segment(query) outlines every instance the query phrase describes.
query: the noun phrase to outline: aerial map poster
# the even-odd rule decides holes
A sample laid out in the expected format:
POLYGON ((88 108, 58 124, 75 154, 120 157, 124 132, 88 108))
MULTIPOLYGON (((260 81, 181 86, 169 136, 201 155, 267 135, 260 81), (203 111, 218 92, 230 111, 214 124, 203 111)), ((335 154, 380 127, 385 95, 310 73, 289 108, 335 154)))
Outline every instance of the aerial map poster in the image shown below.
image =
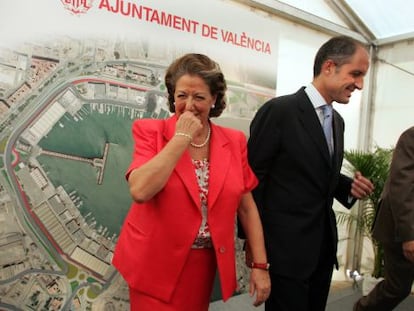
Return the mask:
POLYGON ((0 310, 129 310, 128 287, 110 263, 122 223, 131 203, 124 174, 131 158, 133 145, 131 133, 132 122, 139 118, 165 118, 169 116, 163 79, 166 67, 176 58, 187 52, 205 53, 220 64, 228 83, 228 106, 222 116, 213 122, 244 130, 259 106, 268 98, 274 96, 276 85, 278 38, 277 23, 234 1, 155 0, 151 1, 101 0, 4 0, 0 6, 0 310))

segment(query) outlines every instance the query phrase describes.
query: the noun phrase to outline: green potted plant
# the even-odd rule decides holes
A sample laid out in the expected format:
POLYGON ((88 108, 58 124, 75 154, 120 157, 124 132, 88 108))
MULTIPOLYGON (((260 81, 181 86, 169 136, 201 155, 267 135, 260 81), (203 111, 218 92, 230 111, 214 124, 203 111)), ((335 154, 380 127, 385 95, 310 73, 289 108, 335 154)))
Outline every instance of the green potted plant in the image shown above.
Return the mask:
POLYGON ((386 149, 376 146, 373 151, 369 152, 355 150, 345 151, 344 155, 345 161, 344 166, 351 172, 360 171, 362 175, 371 180, 375 188, 371 195, 364 200, 360 200, 359 211, 357 215, 353 213, 337 212, 337 219, 339 224, 345 224, 349 225, 354 224, 360 235, 368 237, 372 243, 374 255, 374 265, 372 273, 372 277, 376 278, 380 278, 384 276, 383 267, 383 250, 380 244, 372 238, 371 231, 380 199, 383 187, 388 175, 393 148, 386 149))

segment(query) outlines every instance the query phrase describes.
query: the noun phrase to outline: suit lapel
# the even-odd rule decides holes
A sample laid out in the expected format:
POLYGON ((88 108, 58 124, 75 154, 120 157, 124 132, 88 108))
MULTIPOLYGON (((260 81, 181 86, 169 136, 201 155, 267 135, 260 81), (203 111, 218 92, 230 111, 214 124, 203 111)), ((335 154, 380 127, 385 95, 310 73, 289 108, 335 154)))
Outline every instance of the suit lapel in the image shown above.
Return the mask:
MULTIPOLYGON (((338 113, 334 110, 333 119, 334 150, 334 165, 337 166, 342 163, 342 157, 344 145, 343 134, 343 122, 340 117, 338 113)), ((339 167, 338 170, 340 169, 339 167)))
POLYGON ((230 143, 227 137, 223 132, 222 129, 211 123, 212 131, 210 146, 210 174, 209 183, 208 204, 210 209, 213 206, 222 190, 229 168, 231 164, 231 156, 230 143))
MULTIPOLYGON (((200 209, 200 200, 194 165, 192 164, 192 160, 187 149, 179 160, 174 170, 175 172, 181 180, 185 188, 188 192, 193 200, 195 205, 200 209)), ((165 145, 173 136, 175 132, 176 115, 166 120, 165 124, 164 133, 165 145)))
POLYGON ((298 93, 299 98, 298 100, 299 118, 302 123, 304 127, 305 131, 318 147, 318 149, 325 160, 332 166, 332 161, 326 141, 324 133, 317 114, 312 104, 304 91, 298 93))
MULTIPOLYGON (((212 131, 210 141, 210 172, 209 183, 208 204, 210 209, 213 206, 222 190, 230 165, 231 158, 230 143, 227 137, 221 129, 211 122, 210 123, 212 131)), ((200 208, 200 200, 198 186, 194 169, 189 152, 186 150, 178 162, 174 170, 182 182, 184 186, 189 193, 192 199, 198 208, 200 208)), ((174 136, 175 130, 176 117, 174 116, 166 121, 164 131, 165 144, 174 136)))

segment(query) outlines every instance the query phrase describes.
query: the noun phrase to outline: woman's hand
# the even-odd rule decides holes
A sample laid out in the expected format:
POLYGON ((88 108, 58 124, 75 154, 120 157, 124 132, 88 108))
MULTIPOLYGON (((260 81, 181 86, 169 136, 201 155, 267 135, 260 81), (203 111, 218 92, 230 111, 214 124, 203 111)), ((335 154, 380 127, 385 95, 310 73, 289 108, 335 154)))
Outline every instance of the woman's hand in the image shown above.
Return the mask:
MULTIPOLYGON (((252 262, 256 262, 256 266, 261 263, 267 263, 266 248, 265 250, 263 231, 258 211, 252 195, 250 192, 243 195, 241 201, 238 211, 238 218, 242 225, 247 238, 245 243, 245 261, 247 266, 252 267, 252 262)), ((249 293, 251 297, 256 293, 256 298, 253 304, 255 306, 259 306, 265 301, 266 301, 270 294, 271 286, 269 271, 265 269, 252 268, 250 276, 249 289, 249 293)))
POLYGON ((254 294, 256 294, 256 298, 253 304, 255 307, 259 306, 267 300, 270 294, 271 289, 271 285, 269 273, 267 270, 253 268, 250 275, 249 290, 249 294, 252 298, 254 294))
POLYGON ((196 117, 193 113, 189 111, 185 111, 184 113, 180 115, 178 121, 177 119, 176 128, 176 133, 181 132, 179 133, 184 133, 191 136, 193 138, 197 136, 201 131, 203 127, 201 120, 196 117))

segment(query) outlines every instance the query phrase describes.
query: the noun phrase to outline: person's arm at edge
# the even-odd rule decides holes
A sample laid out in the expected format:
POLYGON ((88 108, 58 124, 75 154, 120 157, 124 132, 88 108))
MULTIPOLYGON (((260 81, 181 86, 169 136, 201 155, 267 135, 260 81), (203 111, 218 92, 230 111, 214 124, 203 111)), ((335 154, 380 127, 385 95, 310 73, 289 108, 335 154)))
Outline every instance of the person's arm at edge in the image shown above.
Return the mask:
POLYGON ((401 135, 394 150, 393 158, 390 166, 389 179, 389 192, 390 204, 395 223, 397 233, 402 242, 402 247, 403 253, 407 260, 414 263, 414 232, 412 223, 414 218, 414 190, 413 186, 414 182, 414 128, 410 128, 401 135))
MULTIPOLYGON (((250 192, 243 195, 238 210, 238 218, 244 231, 247 241, 247 246, 253 262, 258 263, 267 263, 267 259, 264 241, 264 238, 262 226, 257 208, 252 196, 251 192, 250 192)), ((270 279, 268 271, 254 268, 251 271, 249 287, 249 293, 252 297, 256 291, 256 299, 253 304, 257 306, 263 303, 267 299, 270 292, 270 279)))

